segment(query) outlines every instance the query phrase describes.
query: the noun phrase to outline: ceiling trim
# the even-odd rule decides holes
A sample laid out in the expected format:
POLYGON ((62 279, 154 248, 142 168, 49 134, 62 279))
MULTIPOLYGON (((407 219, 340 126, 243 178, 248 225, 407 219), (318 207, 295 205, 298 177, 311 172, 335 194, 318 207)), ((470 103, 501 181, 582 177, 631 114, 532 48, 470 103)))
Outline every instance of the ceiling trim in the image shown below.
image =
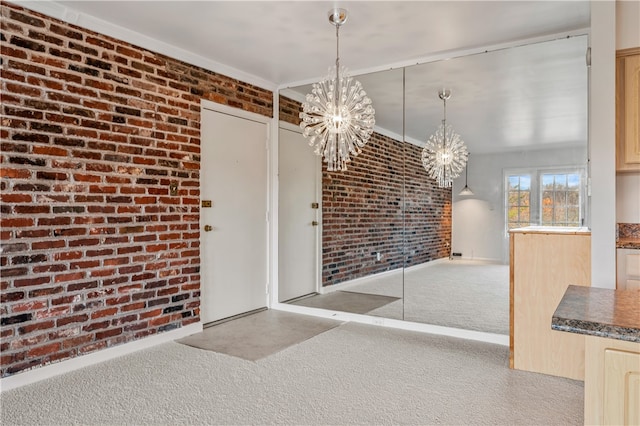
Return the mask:
MULTIPOLYGON (((590 27, 586 27, 573 30, 516 40, 495 44, 471 48, 457 49, 434 53, 417 58, 362 69, 350 70, 349 74, 354 77, 360 75, 403 68, 411 66, 418 65, 486 53, 517 47, 580 36, 590 35, 590 27)), ((321 80, 325 75, 314 78, 280 84, 276 87, 278 91, 285 89, 311 84, 321 80)))
POLYGON ((41 13, 59 20, 127 42, 145 49, 171 57, 241 81, 258 87, 276 92, 277 84, 254 75, 193 53, 164 42, 160 41, 85 13, 79 12, 51 0, 10 0, 14 4, 41 13))

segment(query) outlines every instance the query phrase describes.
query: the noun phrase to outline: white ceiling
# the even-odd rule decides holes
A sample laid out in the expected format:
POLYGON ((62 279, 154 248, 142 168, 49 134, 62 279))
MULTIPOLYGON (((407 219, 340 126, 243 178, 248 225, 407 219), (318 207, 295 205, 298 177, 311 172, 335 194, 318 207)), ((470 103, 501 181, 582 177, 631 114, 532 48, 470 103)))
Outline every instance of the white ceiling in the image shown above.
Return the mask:
MULTIPOLYGON (((336 6, 348 9, 350 18, 340 31, 340 62, 355 73, 386 69, 498 46, 514 45, 521 41, 552 39, 554 34, 584 33, 589 27, 589 1, 232 1, 76 1, 34 2, 21 0, 16 3, 165 54, 181 55, 193 62, 270 89, 311 82, 324 75, 335 60, 335 29, 327 20, 327 11, 336 6)), ((423 139, 438 126, 442 112, 436 89, 444 84, 452 86, 453 98, 448 104, 448 120, 470 145, 475 138, 492 142, 488 145, 478 146, 475 151, 491 152, 507 143, 512 149, 529 144, 533 137, 549 142, 567 143, 578 137, 586 140, 586 68, 578 69, 578 62, 584 63, 584 49, 580 53, 571 46, 563 46, 550 58, 546 48, 534 48, 499 57, 496 52, 467 59, 457 59, 416 67, 407 72, 407 85, 412 81, 416 91, 407 94, 407 136, 423 139), (566 126, 582 130, 569 132, 566 126), (424 123, 423 128, 410 122, 424 123)), ((395 90, 399 81, 392 75, 359 77, 375 103, 377 124, 398 132, 397 110, 385 103, 402 102, 395 90)))

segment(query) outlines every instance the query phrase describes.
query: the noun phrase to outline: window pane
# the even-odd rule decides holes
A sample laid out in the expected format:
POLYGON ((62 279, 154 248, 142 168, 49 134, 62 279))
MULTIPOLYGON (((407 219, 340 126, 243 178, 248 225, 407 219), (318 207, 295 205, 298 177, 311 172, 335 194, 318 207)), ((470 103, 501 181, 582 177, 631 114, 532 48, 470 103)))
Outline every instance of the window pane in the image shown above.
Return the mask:
POLYGON ((571 207, 567 208, 567 218, 569 223, 578 225, 580 224, 579 209, 578 207, 571 207))
POLYGON ((567 211, 566 207, 556 206, 554 210, 554 221, 559 225, 564 225, 566 222, 567 211))
POLYGON ((542 197, 541 203, 543 207, 551 207, 553 204, 553 192, 551 191, 544 191, 542 197))
POLYGON ((555 198, 555 204, 560 206, 564 206, 566 203, 566 193, 562 191, 560 192, 556 192, 555 195, 554 200, 555 198))
POLYGON ((524 191, 529 191, 531 186, 531 177, 528 175, 522 175, 520 178, 520 189, 524 191))
POLYGON ((551 207, 543 207, 542 210, 542 224, 552 224, 553 222, 553 208, 551 207))
POLYGON ((545 189, 553 189, 554 179, 554 175, 544 174, 542 176, 542 188, 545 189))
POLYGON ((573 206, 579 206, 580 201, 579 192, 577 191, 571 191, 567 192, 567 204, 573 206))
POLYGON ((510 190, 519 188, 519 176, 509 176, 508 179, 508 184, 509 188, 508 189, 510 190))
POLYGON ((508 198, 508 204, 509 206, 518 205, 519 196, 519 192, 517 191, 509 191, 508 198))
POLYGON ((516 207, 510 207, 508 211, 508 221, 511 222, 517 222, 518 220, 518 208, 516 207))
POLYGON ((523 206, 530 206, 530 192, 526 191, 528 192, 521 192, 520 195, 520 205, 523 206))
POLYGON ((528 207, 525 207, 520 209, 519 220, 522 224, 527 225, 530 223, 530 211, 528 207))
POLYGON ((569 188, 574 189, 579 189, 581 180, 579 174, 570 174, 568 177, 568 184, 569 188))
POLYGON ((562 174, 556 174, 558 175, 554 175, 555 185, 555 189, 558 190, 566 189, 566 176, 568 175, 562 174))

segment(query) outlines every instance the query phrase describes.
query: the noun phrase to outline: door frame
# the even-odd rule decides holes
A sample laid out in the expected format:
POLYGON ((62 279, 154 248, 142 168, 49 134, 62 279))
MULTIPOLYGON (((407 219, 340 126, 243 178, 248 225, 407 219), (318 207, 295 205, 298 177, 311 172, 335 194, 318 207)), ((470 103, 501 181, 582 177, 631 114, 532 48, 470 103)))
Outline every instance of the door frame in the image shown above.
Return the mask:
MULTIPOLYGON (((318 203, 319 207, 316 212, 316 220, 318 221, 318 225, 315 230, 315 236, 316 240, 315 249, 315 291, 318 293, 322 293, 321 282, 322 284, 322 208, 323 204, 322 195, 322 164, 321 157, 316 156, 315 185, 315 192, 314 196, 318 203)), ((281 129, 294 132, 302 136, 302 129, 298 126, 291 123, 279 120, 278 123, 278 131, 281 129)), ((279 149, 279 133, 276 143, 279 149)), ((275 202, 279 203, 279 192, 275 202)), ((279 232, 279 227, 277 227, 277 231, 279 232)), ((279 186, 279 179, 278 181, 278 188, 279 186)))
MULTIPOLYGON (((202 110, 206 109, 215 112, 225 114, 239 118, 253 121, 266 125, 265 137, 266 163, 266 183, 265 188, 267 201, 265 206, 266 212, 265 222, 266 242, 266 257, 264 260, 266 267, 266 271, 265 278, 266 282, 265 295, 265 306, 271 308, 271 295, 273 287, 273 253, 272 249, 273 245, 273 199, 272 158, 273 132, 273 119, 269 117, 203 99, 201 99, 200 107, 201 107, 200 117, 202 117, 202 110)), ((200 245, 199 252, 200 250, 201 269, 203 266, 202 262, 203 228, 204 224, 202 220, 201 207, 200 203, 199 221, 200 245)), ((202 181, 200 180, 199 190, 200 192, 199 197, 201 202, 202 193, 201 189, 202 185, 202 181)), ((202 143, 202 134, 200 134, 200 143, 202 143)), ((277 214, 274 219, 277 223, 277 214)), ((277 263, 276 266, 276 276, 277 278, 277 263)))

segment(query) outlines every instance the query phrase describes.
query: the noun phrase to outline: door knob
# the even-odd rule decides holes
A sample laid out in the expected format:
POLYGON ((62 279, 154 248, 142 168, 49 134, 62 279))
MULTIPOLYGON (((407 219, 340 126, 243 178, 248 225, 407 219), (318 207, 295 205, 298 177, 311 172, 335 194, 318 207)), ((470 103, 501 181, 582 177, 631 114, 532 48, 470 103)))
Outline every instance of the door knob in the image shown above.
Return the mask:
POLYGON ((210 225, 205 225, 204 227, 204 231, 207 232, 209 232, 213 230, 213 227, 210 225))
POLYGON ((318 221, 314 221, 316 220, 312 221, 312 226, 317 226, 319 225, 318 221))

